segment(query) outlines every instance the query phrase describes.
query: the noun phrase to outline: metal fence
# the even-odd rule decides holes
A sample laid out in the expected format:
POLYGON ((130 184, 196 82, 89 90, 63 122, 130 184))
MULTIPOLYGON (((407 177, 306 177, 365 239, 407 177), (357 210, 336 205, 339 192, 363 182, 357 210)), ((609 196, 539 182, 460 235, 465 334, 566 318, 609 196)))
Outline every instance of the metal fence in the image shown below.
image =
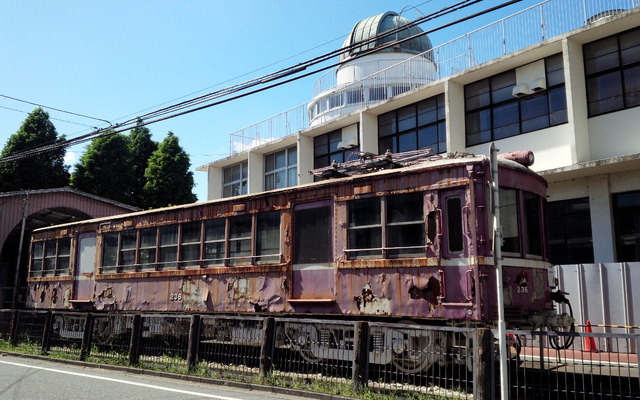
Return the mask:
POLYGON ((489 61, 589 24, 602 17, 640 6, 639 0, 547 0, 434 47, 425 54, 421 54, 370 74, 351 84, 337 88, 336 70, 331 70, 318 78, 313 88, 314 96, 334 89, 331 98, 342 98, 342 102, 335 102, 333 112, 330 99, 327 99, 326 109, 315 110, 306 103, 229 134, 232 154, 250 149, 305 129, 309 126, 309 110, 315 119, 321 117, 333 118, 381 101, 411 89, 429 84, 435 79, 444 78, 489 61), (393 89, 383 96, 369 96, 361 90, 367 86, 384 86, 386 81, 394 81, 393 89), (358 101, 349 101, 349 93, 356 91, 361 94, 358 101), (408 71, 400 75, 403 80, 401 85, 397 81, 398 71, 408 71), (425 58, 432 60, 434 64, 423 62, 425 58), (435 75, 430 71, 435 64, 435 75))
POLYGON ((517 351, 517 356, 510 359, 509 381, 512 399, 636 399, 640 397, 640 390, 638 370, 638 354, 629 352, 631 342, 636 346, 640 339, 640 335, 628 334, 609 334, 582 332, 534 332, 508 331, 517 351), (611 344, 608 351, 602 351, 605 341, 611 344))
MULTIPOLYGON (((442 327, 382 322, 359 322, 335 320, 211 315, 84 313, 50 311, 0 310, 0 344, 4 348, 31 347, 31 352, 61 358, 112 364, 129 365, 164 371, 317 390, 338 394, 353 394, 365 388, 385 396, 404 398, 464 399, 493 399, 497 392, 498 367, 495 335, 490 329, 471 327, 442 327)), ((640 335, 624 333, 593 333, 587 327, 561 332, 509 330, 509 388, 512 399, 639 399, 640 385, 637 353, 631 350, 639 347, 640 335)))

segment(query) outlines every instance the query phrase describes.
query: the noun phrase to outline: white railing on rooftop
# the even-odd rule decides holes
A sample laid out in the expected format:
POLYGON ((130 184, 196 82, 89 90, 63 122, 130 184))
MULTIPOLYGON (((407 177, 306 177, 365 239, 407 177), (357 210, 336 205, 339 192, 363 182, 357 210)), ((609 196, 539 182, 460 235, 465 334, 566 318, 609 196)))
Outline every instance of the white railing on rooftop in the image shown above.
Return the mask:
MULTIPOLYGON (((547 0, 440 45, 430 50, 434 62, 437 67, 437 79, 443 78, 581 27, 599 18, 620 10, 626 10, 640 6, 640 0, 547 0)), ((308 102, 230 134, 231 154, 242 152, 303 130, 309 126, 308 102)), ((336 68, 319 77, 313 88, 314 96, 336 87, 336 68)), ((348 85, 357 87, 367 80, 372 81, 384 76, 386 70, 382 70, 368 76, 361 81, 348 85)), ((354 111, 353 105, 348 107, 336 108, 330 115, 331 119, 354 111)), ((358 108, 363 108, 384 99, 369 99, 358 104, 358 108)), ((413 82, 407 82, 407 86, 414 88, 427 84, 422 78, 413 82)), ((410 64, 415 57, 402 62, 410 64)))

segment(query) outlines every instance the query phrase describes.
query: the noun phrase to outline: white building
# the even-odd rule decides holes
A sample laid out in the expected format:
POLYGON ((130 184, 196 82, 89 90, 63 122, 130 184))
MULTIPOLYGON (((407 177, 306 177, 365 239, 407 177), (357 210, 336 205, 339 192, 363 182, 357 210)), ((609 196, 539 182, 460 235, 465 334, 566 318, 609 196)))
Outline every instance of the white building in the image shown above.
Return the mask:
MULTIPOLYGON (((378 154, 430 147, 434 153, 463 152, 487 155, 492 141, 502 151, 533 150, 537 159, 532 167, 549 181, 549 226, 552 262, 559 264, 628 262, 640 261, 640 87, 640 10, 632 0, 551 0, 434 48, 426 35, 361 57, 357 56, 420 32, 418 27, 369 44, 354 46, 341 56, 342 66, 317 80, 313 99, 303 107, 307 117, 294 133, 257 136, 257 125, 285 124, 291 129, 290 111, 231 135, 233 140, 243 140, 232 155, 197 168, 208 173, 208 199, 212 199, 313 182, 309 170, 345 160, 354 150, 378 154)), ((352 44, 409 21, 393 13, 386 13, 358 22, 343 45, 346 50, 352 44)))

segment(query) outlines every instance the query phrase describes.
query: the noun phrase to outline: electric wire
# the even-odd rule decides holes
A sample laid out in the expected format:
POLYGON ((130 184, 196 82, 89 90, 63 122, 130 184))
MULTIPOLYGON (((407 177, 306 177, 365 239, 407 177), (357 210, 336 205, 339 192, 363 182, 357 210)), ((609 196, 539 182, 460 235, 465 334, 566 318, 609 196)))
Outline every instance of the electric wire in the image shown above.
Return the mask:
POLYGON ((100 121, 108 123, 109 125, 113 125, 107 120, 103 119, 82 114, 64 110, 57 108, 52 107, 43 105, 36 103, 24 100, 10 96, 2 94, 0 94, 0 98, 1 97, 28 104, 34 105, 39 107, 53 110, 64 113, 81 117, 100 121))

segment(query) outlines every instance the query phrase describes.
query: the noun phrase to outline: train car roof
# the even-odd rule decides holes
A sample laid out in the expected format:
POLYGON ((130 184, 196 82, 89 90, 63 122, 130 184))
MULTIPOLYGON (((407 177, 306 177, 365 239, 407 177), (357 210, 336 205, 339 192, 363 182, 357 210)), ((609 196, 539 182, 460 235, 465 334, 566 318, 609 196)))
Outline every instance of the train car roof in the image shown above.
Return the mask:
MULTIPOLYGON (((35 229, 33 232, 38 232, 56 228, 61 228, 117 219, 131 218, 144 215, 184 210, 191 208, 228 202, 240 201, 253 198, 262 197, 294 190, 303 190, 307 188, 335 185, 376 176, 403 173, 424 169, 439 169, 461 164, 471 164, 481 162, 488 162, 488 157, 481 155, 476 155, 468 153, 451 153, 444 155, 435 155, 427 153, 425 157, 420 158, 417 162, 412 162, 393 168, 383 168, 373 171, 328 179, 289 187, 219 199, 139 211, 128 213, 90 219, 35 229)), ((499 165, 534 173, 530 169, 514 161, 502 158, 498 158, 499 165)), ((398 153, 398 155, 406 153, 398 153)))

